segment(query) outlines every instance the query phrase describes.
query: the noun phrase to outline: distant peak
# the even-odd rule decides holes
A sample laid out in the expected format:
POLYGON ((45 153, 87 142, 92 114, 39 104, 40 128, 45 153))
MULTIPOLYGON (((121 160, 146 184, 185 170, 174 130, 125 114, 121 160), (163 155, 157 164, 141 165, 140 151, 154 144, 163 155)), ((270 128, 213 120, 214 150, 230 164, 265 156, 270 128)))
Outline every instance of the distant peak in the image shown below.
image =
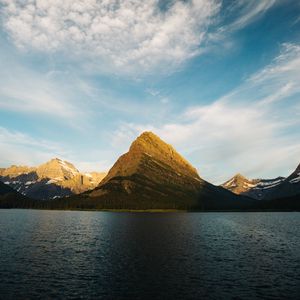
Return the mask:
POLYGON ((228 187, 232 185, 238 185, 242 183, 249 182, 251 182, 251 180, 250 180, 242 175, 243 174, 238 173, 236 174, 228 180, 221 185, 224 187, 228 187))
POLYGON ((59 158, 55 157, 56 158, 53 158, 49 160, 42 164, 56 163, 62 162, 63 161, 59 158))
POLYGON ((61 159, 59 158, 52 158, 51 160, 47 161, 47 162, 40 165, 39 167, 45 167, 50 165, 55 168, 59 168, 72 169, 76 171, 77 172, 79 172, 72 163, 69 162, 61 159))
POLYGON ((45 163, 43 164, 56 163, 60 165, 64 165, 66 164, 71 165, 73 164, 65 160, 64 160, 56 157, 51 159, 45 163))
POLYGON ((246 180, 248 180, 246 177, 239 173, 238 173, 233 177, 236 178, 246 180))

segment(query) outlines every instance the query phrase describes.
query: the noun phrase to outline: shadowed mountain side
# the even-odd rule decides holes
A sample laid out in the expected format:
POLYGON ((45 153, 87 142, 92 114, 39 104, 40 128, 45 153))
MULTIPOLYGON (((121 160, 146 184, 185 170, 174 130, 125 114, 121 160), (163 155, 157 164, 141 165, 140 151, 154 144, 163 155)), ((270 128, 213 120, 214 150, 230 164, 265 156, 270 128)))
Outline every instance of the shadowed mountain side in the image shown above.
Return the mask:
POLYGON ((278 198, 270 200, 259 201, 259 203, 257 203, 257 209, 260 210, 274 210, 283 211, 287 210, 300 211, 300 194, 298 194, 293 196, 287 197, 278 198))
POLYGON ((299 164, 293 173, 290 175, 283 181, 278 185, 273 188, 266 199, 270 199, 285 198, 287 199, 296 197, 300 198, 300 164, 299 164))
POLYGON ((7 185, 0 181, 0 208, 31 208, 35 207, 35 201, 24 196, 13 189, 7 185))
POLYGON ((212 185, 208 184, 203 188, 203 192, 198 201, 191 203, 188 206, 184 200, 175 203, 170 199, 166 197, 159 198, 155 200, 142 198, 128 197, 125 193, 121 198, 118 192, 108 195, 104 195, 100 198, 96 198, 90 197, 87 193, 75 196, 42 201, 31 199, 20 194, 4 184, 0 181, 0 208, 23 208, 65 210, 146 210, 150 209, 200 211, 283 211, 287 210, 300 211, 300 195, 292 197, 269 200, 262 200, 258 201, 241 196, 231 197, 224 201, 223 195, 219 197, 210 197, 212 185))
POLYGON ((43 179, 31 186, 26 195, 30 198, 38 200, 45 199, 53 199, 63 197, 65 197, 73 194, 72 190, 69 188, 60 186, 55 183, 48 183, 50 179, 43 179))
POLYGON ((287 198, 295 196, 300 194, 300 163, 293 173, 286 178, 282 177, 278 177, 273 179, 248 179, 243 176, 239 174, 236 175, 221 185, 224 188, 236 194, 242 195, 253 198, 259 200, 269 200, 281 198, 287 198))
POLYGON ((16 191, 7 185, 3 183, 0 180, 0 197, 4 196, 5 195, 10 193, 17 194, 19 194, 16 191))

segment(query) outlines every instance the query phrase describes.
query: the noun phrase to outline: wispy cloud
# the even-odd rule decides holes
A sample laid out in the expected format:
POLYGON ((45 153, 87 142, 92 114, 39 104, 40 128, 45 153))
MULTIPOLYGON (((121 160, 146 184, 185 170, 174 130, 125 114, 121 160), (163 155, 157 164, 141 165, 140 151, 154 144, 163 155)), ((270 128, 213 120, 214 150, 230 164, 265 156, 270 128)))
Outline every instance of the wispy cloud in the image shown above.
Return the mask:
POLYGON ((68 121, 75 117, 79 117, 81 113, 79 106, 75 99, 74 94, 72 94, 73 89, 70 88, 70 82, 65 78, 63 83, 58 77, 53 76, 48 72, 44 72, 30 67, 17 59, 14 55, 9 53, 9 49, 2 49, 0 52, 1 61, 0 62, 0 75, 1 79, 0 86, 0 108, 3 110, 7 110, 33 114, 44 114, 54 116, 60 118, 64 118, 68 121))
POLYGON ((232 31, 240 29, 247 26, 248 24, 252 22, 256 19, 260 17, 267 11, 277 3, 281 1, 275 0, 262 0, 258 1, 237 0, 239 1, 234 1, 232 6, 230 8, 231 13, 233 13, 237 15, 236 19, 231 23, 228 25, 226 29, 232 31))
POLYGON ((33 138, 33 137, 23 132, 19 131, 10 130, 4 127, 0 127, 0 167, 11 165, 9 164, 31 165, 35 165, 42 162, 50 159, 54 157, 65 157, 68 153, 57 143, 44 139, 33 138))
MULTIPOLYGON (((118 108, 112 101, 108 101, 107 88, 102 88, 100 84, 95 85, 92 81, 76 68, 60 66, 55 66, 48 62, 43 62, 41 66, 38 63, 29 61, 21 55, 19 55, 8 46, 3 45, 0 51, 0 108, 2 112, 10 112, 17 113, 23 116, 31 116, 35 119, 45 117, 53 120, 54 124, 62 123, 66 126, 80 131, 85 130, 91 126, 87 121, 104 107, 107 108, 118 108)), ((0 37, 0 42, 4 41, 0 37)))
POLYGON ((277 0, 264 0, 256 1, 238 0, 236 1, 232 1, 231 4, 222 7, 223 11, 223 15, 218 17, 218 21, 213 29, 208 32, 207 36, 206 47, 205 51, 211 51, 211 49, 218 49, 221 44, 223 49, 230 48, 235 44, 231 38, 231 35, 240 30, 241 30, 257 20, 261 17, 276 5, 283 3, 277 0))
POLYGON ((300 69, 299 61, 300 57, 299 45, 283 45, 281 54, 269 65, 252 76, 241 85, 228 94, 211 104, 189 108, 172 122, 159 126, 152 124, 145 125, 141 124, 123 124, 116 134, 113 143, 119 147, 128 146, 130 140, 137 134, 145 130, 153 130, 168 142, 172 143, 200 169, 200 174, 210 180, 219 183, 237 172, 243 172, 246 176, 255 177, 261 177, 281 175, 286 175, 299 163, 300 153, 299 130, 290 130, 299 128, 300 122, 299 115, 300 69), (280 106, 280 102, 289 100, 284 107, 280 106))
POLYGON ((95 171, 100 172, 107 171, 111 166, 111 162, 104 158, 104 156, 108 156, 107 150, 94 150, 90 149, 88 156, 90 160, 82 160, 82 153, 78 153, 68 146, 63 144, 42 138, 33 137, 32 135, 22 132, 23 131, 10 130, 4 127, 0 127, 0 167, 7 167, 13 164, 18 165, 36 166, 49 160, 56 157, 72 162, 81 172, 88 172, 95 171), (104 159, 98 159, 102 157, 104 159))
POLYGON ((274 104, 281 105, 280 101, 295 101, 295 98, 291 99, 291 97, 297 97, 299 102, 300 90, 300 45, 296 44, 286 43, 282 45, 280 54, 274 59, 272 63, 260 71, 251 76, 240 88, 237 92, 243 91, 252 101, 258 101, 260 106, 274 104))

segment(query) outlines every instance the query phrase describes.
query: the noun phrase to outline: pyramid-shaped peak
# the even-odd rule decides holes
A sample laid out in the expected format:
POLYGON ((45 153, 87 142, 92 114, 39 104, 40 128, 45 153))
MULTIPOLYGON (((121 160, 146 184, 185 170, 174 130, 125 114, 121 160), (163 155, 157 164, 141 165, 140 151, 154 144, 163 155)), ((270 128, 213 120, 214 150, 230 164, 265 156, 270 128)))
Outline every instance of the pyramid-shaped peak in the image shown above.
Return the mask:
POLYGON ((179 177, 182 175, 190 177, 194 180, 199 180, 200 178, 195 168, 186 160, 170 145, 166 143, 153 133, 148 131, 143 133, 134 140, 130 147, 129 151, 121 156, 109 171, 102 183, 104 183, 114 177, 123 176, 121 177, 131 176, 134 174, 141 174, 146 176, 152 172, 151 169, 158 169, 160 168, 164 171, 158 176, 162 176, 165 171, 167 177, 169 173, 176 173, 179 177))
MULTIPOLYGON (((160 145, 165 144, 165 145, 167 144, 163 141, 156 135, 153 132, 149 131, 145 131, 137 137, 135 141, 132 143, 131 147, 134 147, 138 145, 142 145, 147 146, 147 144, 152 145, 160 145)), ((170 146, 169 144, 168 146, 170 146)))
POLYGON ((136 138, 136 139, 131 145, 128 153, 144 153, 144 154, 165 162, 167 162, 172 165, 176 165, 177 167, 181 166, 185 170, 189 169, 191 171, 197 173, 196 169, 185 159, 175 150, 173 146, 164 142, 161 138, 150 131, 146 131, 136 138))
POLYGON ((168 155, 175 155, 179 157, 181 157, 173 147, 172 145, 168 144, 161 139, 160 137, 149 131, 145 131, 139 136, 134 140, 130 147, 129 152, 141 151, 147 154, 159 154, 160 157, 163 153, 168 155))
POLYGON ((256 180, 251 180, 242 175, 243 174, 237 173, 232 177, 221 185, 222 186, 226 188, 230 188, 232 187, 236 188, 237 186, 253 182, 256 180))
POLYGON ((151 131, 145 131, 141 133, 140 136, 139 135, 137 139, 141 139, 146 138, 146 139, 148 138, 157 139, 161 139, 151 131))

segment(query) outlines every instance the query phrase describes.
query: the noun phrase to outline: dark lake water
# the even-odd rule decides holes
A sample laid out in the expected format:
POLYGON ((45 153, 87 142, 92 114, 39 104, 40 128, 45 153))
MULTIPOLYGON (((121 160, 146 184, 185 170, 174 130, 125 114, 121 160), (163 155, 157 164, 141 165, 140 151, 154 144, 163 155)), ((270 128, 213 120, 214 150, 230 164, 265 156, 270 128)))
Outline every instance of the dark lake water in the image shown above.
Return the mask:
POLYGON ((124 213, 49 211, 27 210, 0 210, 0 299, 171 299, 299 299, 300 293, 300 213, 124 213))

